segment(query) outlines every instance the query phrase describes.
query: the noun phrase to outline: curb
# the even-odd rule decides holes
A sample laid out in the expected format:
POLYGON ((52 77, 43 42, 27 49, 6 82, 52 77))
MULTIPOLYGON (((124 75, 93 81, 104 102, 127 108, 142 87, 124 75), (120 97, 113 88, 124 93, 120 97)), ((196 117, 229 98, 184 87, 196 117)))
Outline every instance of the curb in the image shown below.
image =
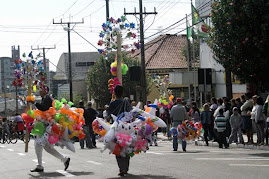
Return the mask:
MULTIPOLYGON (((262 150, 269 151, 269 146, 262 146, 252 145, 236 144, 233 143, 229 145, 229 148, 238 148, 249 149, 258 150, 262 150)), ((212 147, 218 147, 218 143, 216 142, 209 142, 209 146, 212 147)), ((205 146, 205 142, 201 141, 198 141, 198 146, 205 146)))

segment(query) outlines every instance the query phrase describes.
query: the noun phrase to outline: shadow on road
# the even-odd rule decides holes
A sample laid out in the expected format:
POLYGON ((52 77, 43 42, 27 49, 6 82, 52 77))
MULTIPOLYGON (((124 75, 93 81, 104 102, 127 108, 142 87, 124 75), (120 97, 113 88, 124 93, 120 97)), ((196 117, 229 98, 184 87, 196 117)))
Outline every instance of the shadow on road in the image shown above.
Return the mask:
POLYGON ((257 153, 253 154, 247 154, 249 155, 257 157, 269 157, 269 153, 257 153))
MULTIPOLYGON (((37 173, 37 175, 29 174, 30 178, 29 176, 30 179, 41 178, 51 178, 64 177, 64 175, 57 172, 46 172, 42 173, 37 173)), ((92 172, 86 172, 80 171, 82 172, 75 172, 69 171, 67 172, 75 176, 81 176, 90 175, 94 175, 94 173, 92 172)))
MULTIPOLYGON (((136 175, 129 174, 123 178, 134 179, 177 179, 175 178, 170 176, 156 175, 136 175)), ((107 178, 109 179, 113 179, 122 178, 120 177, 116 177, 112 178, 107 178)))

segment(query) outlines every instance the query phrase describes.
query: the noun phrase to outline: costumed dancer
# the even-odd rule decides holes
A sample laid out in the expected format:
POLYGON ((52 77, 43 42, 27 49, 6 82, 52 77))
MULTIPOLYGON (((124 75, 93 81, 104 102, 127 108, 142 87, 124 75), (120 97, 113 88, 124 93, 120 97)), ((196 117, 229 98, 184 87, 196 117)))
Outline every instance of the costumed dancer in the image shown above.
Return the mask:
MULTIPOLYGON (((39 143, 38 143, 36 139, 35 144, 35 150, 37 157, 38 163, 35 169, 29 170, 32 172, 43 172, 44 170, 44 168, 42 164, 42 154, 43 148, 49 153, 55 157, 61 160, 64 164, 64 170, 65 170, 69 167, 70 159, 69 157, 64 156, 55 149, 53 144, 48 143, 48 142, 43 146, 39 143)), ((48 94, 49 90, 49 88, 48 87, 44 85, 40 90, 39 93, 42 98, 42 99, 41 103, 34 103, 37 108, 42 111, 46 111, 49 110, 50 107, 52 107, 52 100, 48 94)), ((37 135, 37 139, 39 138, 37 135)))

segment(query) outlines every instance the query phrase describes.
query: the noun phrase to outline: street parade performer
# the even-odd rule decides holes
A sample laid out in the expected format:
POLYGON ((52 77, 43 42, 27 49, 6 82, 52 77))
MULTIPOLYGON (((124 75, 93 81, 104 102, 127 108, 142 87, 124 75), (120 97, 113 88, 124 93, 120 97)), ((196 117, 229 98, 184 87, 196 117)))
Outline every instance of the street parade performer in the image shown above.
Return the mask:
POLYGON ((62 99, 62 102, 55 100, 54 102, 48 94, 49 90, 47 86, 43 85, 40 89, 39 93, 42 98, 41 103, 35 103, 34 101, 30 101, 36 106, 38 110, 28 110, 27 113, 22 114, 27 127, 32 122, 34 125, 29 130, 31 131, 31 135, 35 135, 35 150, 37 157, 38 163, 35 169, 29 170, 32 172, 43 172, 44 168, 42 165, 42 154, 43 148, 49 153, 55 157, 61 160, 64 164, 64 171, 69 167, 70 158, 63 155, 57 151, 54 147, 56 143, 63 148, 64 146, 71 151, 75 152, 75 148, 69 139, 78 136, 80 139, 86 136, 81 132, 83 131, 81 127, 84 123, 83 112, 85 112, 81 109, 71 108, 73 104, 72 102, 67 103, 66 99, 62 99))

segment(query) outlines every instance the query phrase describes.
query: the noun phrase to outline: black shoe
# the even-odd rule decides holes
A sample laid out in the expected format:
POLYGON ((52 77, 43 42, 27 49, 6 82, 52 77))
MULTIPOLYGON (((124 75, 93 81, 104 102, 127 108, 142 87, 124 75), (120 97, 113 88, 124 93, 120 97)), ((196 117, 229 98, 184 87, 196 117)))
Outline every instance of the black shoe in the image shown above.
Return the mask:
POLYGON ((121 176, 125 176, 125 172, 123 171, 122 171, 117 175, 121 176))
POLYGON ((44 169, 34 168, 36 169, 31 169, 30 172, 44 172, 44 169))
POLYGON ((186 152, 186 149, 183 149, 184 152, 186 152))
POLYGON ((173 151, 178 151, 174 149, 173 149, 173 151))
POLYGON ((64 170, 66 171, 68 169, 70 161, 70 159, 69 157, 65 163, 64 162, 65 169, 64 170))

